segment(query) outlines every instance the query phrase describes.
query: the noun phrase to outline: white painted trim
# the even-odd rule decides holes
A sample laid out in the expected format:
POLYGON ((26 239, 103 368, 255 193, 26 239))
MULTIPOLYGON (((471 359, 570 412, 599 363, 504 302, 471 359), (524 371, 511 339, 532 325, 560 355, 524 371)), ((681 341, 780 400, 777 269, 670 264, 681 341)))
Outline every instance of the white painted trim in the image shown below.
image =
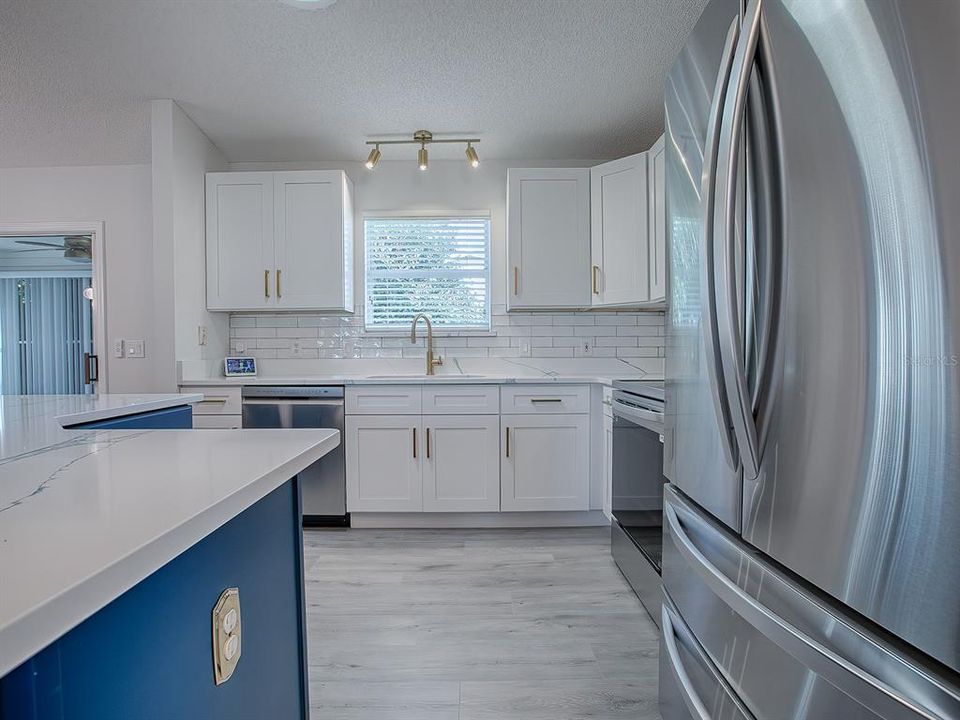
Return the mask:
POLYGON ((109 366, 106 319, 106 292, 104 226, 103 221, 37 222, 11 222, 0 220, 0 236, 63 235, 90 235, 92 239, 92 285, 94 289, 93 314, 93 344, 94 352, 98 357, 101 378, 98 382, 97 393, 108 393, 109 366))
POLYGON ((430 512, 392 513, 351 512, 351 527, 358 528, 398 529, 412 528, 521 528, 609 526, 610 522, 600 510, 585 511, 519 512, 481 513, 436 513, 430 512))

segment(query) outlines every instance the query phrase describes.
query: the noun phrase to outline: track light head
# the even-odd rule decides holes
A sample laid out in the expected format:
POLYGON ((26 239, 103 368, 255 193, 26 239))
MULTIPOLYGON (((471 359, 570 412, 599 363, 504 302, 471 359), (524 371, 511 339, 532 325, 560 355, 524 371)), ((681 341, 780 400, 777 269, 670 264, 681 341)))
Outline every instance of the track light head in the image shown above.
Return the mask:
POLYGON ((379 149, 379 145, 376 145, 370 152, 366 161, 365 165, 367 169, 372 169, 376 166, 379 161, 381 156, 381 152, 379 149))
POLYGON ((426 171, 428 167, 428 153, 424 143, 421 143, 421 147, 418 153, 418 164, 421 171, 426 171))
POLYGON ((480 161, 477 153, 472 144, 468 142, 466 152, 466 156, 471 167, 475 168, 479 167, 480 161))

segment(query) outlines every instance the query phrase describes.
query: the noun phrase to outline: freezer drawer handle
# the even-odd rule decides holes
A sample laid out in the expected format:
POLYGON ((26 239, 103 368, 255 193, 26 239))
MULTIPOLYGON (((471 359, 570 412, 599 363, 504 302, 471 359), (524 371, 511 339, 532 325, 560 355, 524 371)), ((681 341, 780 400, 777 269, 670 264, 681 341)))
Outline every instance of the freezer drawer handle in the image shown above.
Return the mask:
MULTIPOLYGON (((710 587, 728 606, 765 636, 814 672, 824 678, 863 705, 882 717, 899 717, 905 710, 930 720, 951 716, 951 710, 944 715, 919 705, 904 693, 869 673, 814 639, 804 634, 746 593, 708 560, 685 532, 677 513, 677 506, 667 501, 663 510, 668 529, 680 553, 710 587)), ((950 697, 946 702, 954 711, 960 700, 954 694, 928 677, 928 682, 935 686, 935 691, 950 697)), ((691 514, 690 523, 701 522, 691 514)), ((834 619, 835 624, 842 624, 842 620, 834 619)), ((689 511, 681 510, 686 518, 689 511)), ((739 567, 744 571, 742 562, 739 567)))
POLYGON ((670 612, 665 603, 661 607, 663 644, 667 652, 669 663, 674 675, 682 690, 685 703, 692 716, 697 720, 713 720, 697 694, 682 663, 676 643, 675 632, 670 612))

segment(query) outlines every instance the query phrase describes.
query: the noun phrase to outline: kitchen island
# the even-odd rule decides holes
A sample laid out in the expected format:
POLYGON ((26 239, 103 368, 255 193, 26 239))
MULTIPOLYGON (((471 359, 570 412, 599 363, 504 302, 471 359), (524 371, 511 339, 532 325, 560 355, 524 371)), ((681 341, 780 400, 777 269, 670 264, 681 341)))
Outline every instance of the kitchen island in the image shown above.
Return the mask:
POLYGON ((132 398, 55 399, 3 397, 0 418, 0 665, 0 717, 75 720, 88 718, 303 717, 307 716, 299 491, 295 475, 339 444, 337 431, 70 430, 62 427, 189 404, 201 398, 197 394, 132 398), (238 588, 243 637, 233 653, 240 658, 232 678, 215 684, 211 613, 223 590, 238 588))

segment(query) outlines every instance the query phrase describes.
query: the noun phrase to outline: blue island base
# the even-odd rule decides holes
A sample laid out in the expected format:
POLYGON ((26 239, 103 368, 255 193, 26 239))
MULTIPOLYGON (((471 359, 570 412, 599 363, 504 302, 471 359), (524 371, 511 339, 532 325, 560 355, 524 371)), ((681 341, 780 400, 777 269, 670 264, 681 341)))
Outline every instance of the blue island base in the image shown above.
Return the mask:
POLYGON ((303 583, 303 557, 298 484, 294 478, 174 559, 0 680, 0 719, 5 720, 306 720, 308 711, 303 583), (232 677, 219 686, 214 683, 211 613, 223 589, 239 587, 242 626, 241 659, 232 677))

